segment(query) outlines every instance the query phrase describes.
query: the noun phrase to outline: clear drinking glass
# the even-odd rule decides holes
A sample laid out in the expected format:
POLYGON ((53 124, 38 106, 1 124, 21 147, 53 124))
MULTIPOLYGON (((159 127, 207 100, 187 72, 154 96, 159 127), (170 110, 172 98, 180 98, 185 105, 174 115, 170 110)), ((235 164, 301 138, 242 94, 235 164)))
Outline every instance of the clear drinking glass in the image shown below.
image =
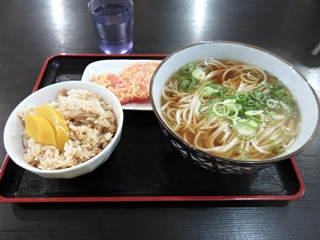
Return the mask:
POLYGON ((90 14, 93 24, 95 33, 98 37, 100 49, 107 54, 127 54, 132 52, 133 46, 134 13, 133 3, 132 0, 91 0, 88 5, 89 10, 90 14))

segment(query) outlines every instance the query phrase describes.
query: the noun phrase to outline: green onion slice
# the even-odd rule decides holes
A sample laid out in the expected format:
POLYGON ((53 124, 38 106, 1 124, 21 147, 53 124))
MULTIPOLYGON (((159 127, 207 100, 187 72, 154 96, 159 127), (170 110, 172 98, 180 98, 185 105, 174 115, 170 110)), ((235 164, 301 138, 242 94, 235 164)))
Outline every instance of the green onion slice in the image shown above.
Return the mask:
POLYGON ((222 102, 216 102, 213 106, 212 110, 216 116, 223 117, 228 116, 228 115, 230 111, 230 110, 229 106, 225 104, 222 102))
POLYGON ((248 116, 254 116, 259 115, 263 113, 263 110, 247 110, 249 111, 245 111, 245 115, 248 116))
POLYGON ((225 152, 225 153, 224 157, 228 158, 232 156, 236 156, 232 158, 243 160, 248 160, 248 158, 249 152, 243 148, 232 148, 225 152))
POLYGON ((208 86, 204 86, 200 91, 200 95, 204 97, 208 97, 215 93, 215 91, 212 87, 208 86))
POLYGON ((222 86, 221 91, 221 95, 223 99, 234 99, 236 95, 236 93, 234 89, 230 87, 224 86, 222 86))
POLYGON ((271 99, 267 99, 266 102, 267 107, 271 109, 276 109, 278 104, 277 105, 277 101, 273 99, 269 98, 271 99))
POLYGON ((178 82, 175 85, 175 87, 179 90, 183 92, 189 92, 193 90, 193 89, 197 87, 197 82, 194 78, 190 77, 182 77, 184 78, 180 78, 178 82))
POLYGON ((192 77, 193 77, 197 80, 202 80, 204 79, 206 75, 205 71, 198 69, 196 69, 192 71, 192 77))
POLYGON ((293 133, 291 132, 292 131, 286 128, 285 128, 281 130, 281 134, 283 135, 285 139, 291 139, 293 137, 293 133))
POLYGON ((249 96, 248 92, 244 91, 239 91, 241 92, 237 92, 236 95, 236 100, 240 102, 246 102, 248 100, 248 96, 249 96))
POLYGON ((196 67, 193 63, 188 63, 190 64, 186 64, 182 69, 182 73, 186 74, 190 74, 194 71, 196 67))
POLYGON ((254 90, 251 94, 252 98, 253 98, 260 102, 263 102, 267 100, 267 95, 262 92, 258 90, 254 90))
POLYGON ((234 128, 234 132, 236 136, 240 138, 242 140, 248 141, 252 139, 256 136, 257 132, 256 133, 256 128, 251 126, 250 124, 242 123, 238 123, 234 128))
POLYGON ((239 111, 237 106, 235 104, 231 103, 227 104, 226 104, 229 108, 229 113, 228 115, 232 117, 234 117, 238 116, 239 111))
POLYGON ((209 106, 207 105, 201 105, 198 110, 200 114, 206 114, 208 111, 209 106))
POLYGON ((274 140, 270 140, 272 139, 268 140, 272 143, 272 147, 270 149, 270 154, 273 154, 271 155, 276 156, 280 154, 281 152, 281 150, 278 144, 274 142, 276 141, 274 140))

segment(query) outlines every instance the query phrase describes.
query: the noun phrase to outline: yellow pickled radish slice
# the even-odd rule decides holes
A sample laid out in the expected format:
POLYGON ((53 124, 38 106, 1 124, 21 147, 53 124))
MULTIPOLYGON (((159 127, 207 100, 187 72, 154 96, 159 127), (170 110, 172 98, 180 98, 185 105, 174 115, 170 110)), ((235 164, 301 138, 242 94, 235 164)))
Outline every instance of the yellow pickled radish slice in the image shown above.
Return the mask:
POLYGON ((48 120, 52 127, 54 131, 56 140, 56 145, 59 150, 64 150, 64 146, 65 144, 69 139, 69 129, 65 120, 62 114, 50 105, 48 104, 43 104, 36 108, 36 112, 37 114, 42 116, 48 120))
POLYGON ((56 140, 54 131, 48 120, 41 116, 36 114, 29 114, 26 116, 25 125, 25 134, 32 138, 35 142, 37 142, 41 144, 56 145, 56 140))

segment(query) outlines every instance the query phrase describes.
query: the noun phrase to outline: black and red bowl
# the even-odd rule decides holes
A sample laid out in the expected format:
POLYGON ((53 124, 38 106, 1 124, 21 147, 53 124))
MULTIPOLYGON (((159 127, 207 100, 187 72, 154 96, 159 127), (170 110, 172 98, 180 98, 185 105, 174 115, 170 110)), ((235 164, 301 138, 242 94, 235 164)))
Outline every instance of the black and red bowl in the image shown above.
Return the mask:
POLYGON ((289 158, 304 150, 314 138, 319 128, 319 105, 317 97, 314 91, 303 76, 289 63, 276 55, 263 49, 253 46, 241 43, 224 41, 215 41, 213 42, 205 42, 185 47, 174 52, 164 59, 157 68, 152 78, 150 88, 151 103, 154 112, 164 133, 172 144, 179 152, 183 156, 189 159, 199 166, 215 172, 240 174, 247 173, 252 173, 278 162, 289 158), (175 131, 170 128, 166 123, 163 117, 161 109, 161 91, 168 79, 179 69, 186 64, 192 62, 196 62, 207 58, 220 59, 229 59, 254 65, 266 71, 279 78, 293 94, 297 100, 301 113, 301 130, 293 145, 287 150, 281 154, 272 158, 264 160, 240 160, 223 157, 212 154, 199 149, 180 138, 175 131))

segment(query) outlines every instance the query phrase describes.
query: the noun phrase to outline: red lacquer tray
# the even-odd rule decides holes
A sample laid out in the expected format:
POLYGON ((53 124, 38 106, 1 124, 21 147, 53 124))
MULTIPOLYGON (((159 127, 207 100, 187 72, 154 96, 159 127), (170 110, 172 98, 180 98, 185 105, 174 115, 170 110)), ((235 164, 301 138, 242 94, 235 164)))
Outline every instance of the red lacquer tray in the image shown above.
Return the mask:
MULTIPOLYGON (((20 168, 7 156, 4 161, 0 173, 0 201, 21 203, 28 202, 132 202, 173 201, 237 201, 242 200, 287 201, 299 199, 304 194, 304 183, 294 158, 288 159, 263 170, 258 173, 246 175, 229 175, 214 173, 195 165, 188 160, 180 156, 167 140, 162 132, 152 111, 141 111, 125 110, 125 121, 121 140, 117 148, 108 161, 91 173, 72 179, 46 179, 35 175, 20 168)), ((87 65, 93 62, 101 60, 130 59, 148 59, 162 60, 166 55, 158 54, 104 55, 100 54, 60 54, 48 58, 44 64, 33 91, 48 85, 63 81, 80 80, 83 72, 87 65)))

